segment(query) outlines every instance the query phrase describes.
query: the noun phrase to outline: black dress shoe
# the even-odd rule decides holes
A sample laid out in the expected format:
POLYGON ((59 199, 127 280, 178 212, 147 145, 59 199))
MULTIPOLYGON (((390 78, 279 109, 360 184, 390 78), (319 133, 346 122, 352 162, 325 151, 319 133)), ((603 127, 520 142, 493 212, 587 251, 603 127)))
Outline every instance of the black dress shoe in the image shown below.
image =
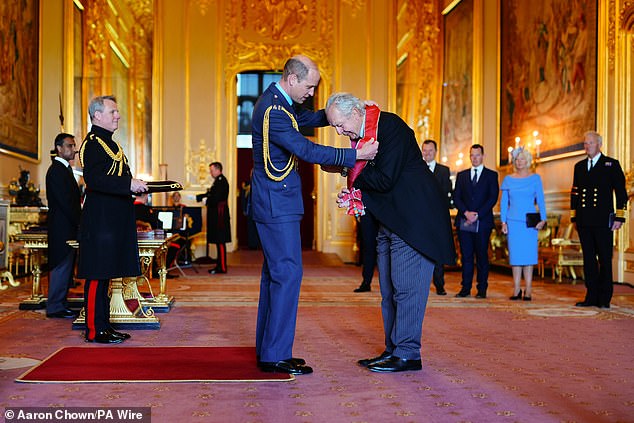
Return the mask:
POLYGON ((73 318, 77 317, 76 313, 69 309, 64 309, 64 310, 52 313, 46 313, 47 318, 73 318))
POLYGON ((610 304, 609 303, 607 304, 602 304, 598 306, 601 309, 608 309, 610 308, 610 304))
POLYGON ((470 295, 470 293, 466 291, 461 291, 454 296, 456 297, 463 298, 471 296, 470 295))
POLYGON ((520 289, 518 294, 512 296, 508 298, 511 300, 521 300, 522 298, 522 290, 520 289))
POLYGON ((384 360, 390 357, 391 357, 391 353, 384 351, 382 354, 376 357, 365 359, 358 360, 358 364, 364 367, 368 367, 370 365, 384 360))
POLYGON ((437 290, 437 295, 442 296, 446 296, 447 294, 446 290, 442 289, 441 290, 437 290))
POLYGON ((208 272, 210 274, 224 274, 228 271, 217 268, 212 268, 214 269, 209 269, 208 272))
POLYGON ((368 369, 375 372, 394 372, 407 371, 422 370, 422 364, 420 359, 415 360, 413 359, 408 360, 400 358, 396 356, 392 356, 381 361, 375 363, 368 366, 368 369))
POLYGON ((313 373, 313 369, 309 366, 297 364, 297 363, 292 361, 292 358, 287 360, 283 360, 276 362, 260 362, 259 367, 263 372, 284 373, 296 375, 301 375, 313 373))
POLYGON ((371 290, 371 285, 369 284, 362 283, 358 288, 354 289, 355 294, 356 293, 365 292, 370 292, 371 290))
MULTIPOLYGON (((299 358, 293 357, 289 360, 286 360, 298 365, 305 365, 306 363, 306 362, 303 358, 299 358)), ((259 358, 259 356, 256 357, 257 363, 257 365, 259 368, 262 363, 259 358)))
POLYGON ((105 331, 116 337, 122 338, 124 340, 130 339, 131 337, 131 335, 127 333, 119 332, 113 329, 114 328, 110 328, 105 331))
POLYGON ((482 293, 480 292, 476 294, 475 298, 482 299, 486 299, 486 293, 482 293))
POLYGON ((106 344, 114 344, 123 342, 124 340, 123 338, 115 336, 115 335, 107 331, 103 331, 97 333, 94 339, 85 338, 86 342, 92 342, 106 344))
POLYGON ((585 301, 577 302, 575 305, 575 306, 580 307, 589 307, 596 306, 596 304, 590 302, 583 300, 585 301))

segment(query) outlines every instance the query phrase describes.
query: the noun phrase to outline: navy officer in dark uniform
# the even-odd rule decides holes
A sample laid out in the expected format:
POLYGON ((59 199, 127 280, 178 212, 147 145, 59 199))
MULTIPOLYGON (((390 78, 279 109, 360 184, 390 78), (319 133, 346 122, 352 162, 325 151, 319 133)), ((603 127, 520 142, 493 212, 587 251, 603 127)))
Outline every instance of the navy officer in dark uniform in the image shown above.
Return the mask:
POLYGON ((612 259, 613 253, 613 233, 624 224, 628 197, 625 185, 625 177, 618 160, 601 154, 602 138, 600 134, 591 131, 585 134, 584 147, 587 157, 575 164, 573 182, 571 193, 571 219, 576 225, 583 252, 585 285, 587 290, 585 300, 575 303, 578 307, 596 306, 609 309, 613 291, 612 259), (616 213, 614 209, 614 195, 616 199, 616 213))
POLYGON ((298 127, 319 127, 328 125, 324 111, 314 112, 296 107, 314 94, 320 79, 320 74, 314 62, 307 57, 299 55, 289 59, 284 66, 283 74, 279 82, 271 84, 259 98, 254 109, 252 123, 254 169, 252 183, 252 212, 262 246, 264 257, 261 279, 256 335, 256 352, 259 366, 263 371, 297 374, 312 373, 312 368, 306 365, 304 360, 292 357, 298 302, 303 271, 301 251, 300 222, 304 213, 300 178, 296 168, 298 159, 311 163, 335 166, 353 167, 357 159, 372 159, 378 148, 377 143, 368 143, 360 150, 327 147, 312 142, 299 134, 298 127))
POLYGON ((88 111, 92 124, 91 130, 84 140, 80 149, 80 162, 83 167, 83 175, 87 186, 79 233, 79 254, 78 277, 86 279, 84 292, 86 329, 85 338, 87 342, 110 343, 119 343, 131 336, 114 330, 109 323, 110 300, 108 294, 109 282, 111 278, 135 277, 141 274, 140 270, 133 199, 130 193, 140 193, 148 190, 147 184, 143 181, 132 177, 127 159, 120 144, 112 139, 113 133, 117 130, 120 117, 115 96, 100 96, 91 100, 88 111))

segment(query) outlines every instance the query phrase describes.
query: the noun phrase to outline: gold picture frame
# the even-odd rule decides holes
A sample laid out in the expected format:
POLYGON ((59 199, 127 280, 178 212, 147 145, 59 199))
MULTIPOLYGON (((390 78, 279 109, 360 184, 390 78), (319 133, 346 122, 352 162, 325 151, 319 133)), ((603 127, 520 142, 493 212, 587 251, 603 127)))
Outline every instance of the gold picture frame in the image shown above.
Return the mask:
POLYGON ((521 0, 500 1, 500 75, 499 166, 509 165, 509 150, 521 145, 530 149, 537 160, 548 161, 582 154, 584 133, 597 127, 597 63, 598 5, 596 0, 535 0, 528 2, 521 0))
POLYGON ((4 2, 2 14, 5 18, 0 21, 0 33, 5 34, 5 38, 0 55, 0 152, 33 162, 40 162, 39 135, 40 59, 40 0, 25 0, 18 2, 4 2))
POLYGON ((440 158, 450 166, 458 168, 462 167, 464 151, 468 151, 473 142, 473 99, 474 81, 473 77, 474 61, 473 41, 475 36, 474 29, 474 0, 459 0, 451 3, 443 12, 444 20, 443 24, 444 32, 444 59, 442 97, 440 158))

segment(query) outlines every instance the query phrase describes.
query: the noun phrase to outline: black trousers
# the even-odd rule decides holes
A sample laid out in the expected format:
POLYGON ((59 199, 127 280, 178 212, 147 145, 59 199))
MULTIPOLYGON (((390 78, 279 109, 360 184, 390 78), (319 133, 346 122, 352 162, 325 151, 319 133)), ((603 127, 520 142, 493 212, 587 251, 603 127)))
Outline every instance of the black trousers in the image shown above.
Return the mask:
POLYGON ((366 214, 357 219, 358 225, 358 236, 362 266, 362 284, 370 286, 373 278, 374 272, 377 262, 377 236, 379 227, 377 222, 374 217, 368 214, 366 214))
POLYGON ((88 279, 85 281, 84 294, 85 324, 86 324, 86 339, 93 340, 97 333, 102 332, 110 328, 110 299, 108 293, 110 280, 92 280, 88 279))
POLYGON ((613 281, 612 268, 613 246, 613 231, 606 226, 587 226, 577 225, 577 230, 583 252, 585 285, 587 289, 585 302, 601 306, 609 305, 613 294, 613 281))

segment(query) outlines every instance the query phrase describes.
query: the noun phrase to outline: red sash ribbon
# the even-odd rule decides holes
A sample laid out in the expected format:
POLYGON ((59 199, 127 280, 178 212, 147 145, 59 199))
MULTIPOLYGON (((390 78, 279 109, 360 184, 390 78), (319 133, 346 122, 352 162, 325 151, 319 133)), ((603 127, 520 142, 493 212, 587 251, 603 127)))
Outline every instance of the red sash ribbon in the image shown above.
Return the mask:
MULTIPOLYGON (((364 206, 362 200, 362 194, 360 190, 353 188, 353 184, 356 178, 361 172, 367 164, 367 160, 357 160, 353 168, 348 171, 348 175, 347 184, 350 194, 344 197, 349 203, 348 208, 346 213, 355 216, 361 216, 365 214, 364 206)), ((356 149, 361 148, 364 144, 374 138, 376 142, 378 125, 380 114, 380 109, 374 105, 365 107, 365 124, 364 137, 358 140, 351 140, 351 146, 356 149)))

